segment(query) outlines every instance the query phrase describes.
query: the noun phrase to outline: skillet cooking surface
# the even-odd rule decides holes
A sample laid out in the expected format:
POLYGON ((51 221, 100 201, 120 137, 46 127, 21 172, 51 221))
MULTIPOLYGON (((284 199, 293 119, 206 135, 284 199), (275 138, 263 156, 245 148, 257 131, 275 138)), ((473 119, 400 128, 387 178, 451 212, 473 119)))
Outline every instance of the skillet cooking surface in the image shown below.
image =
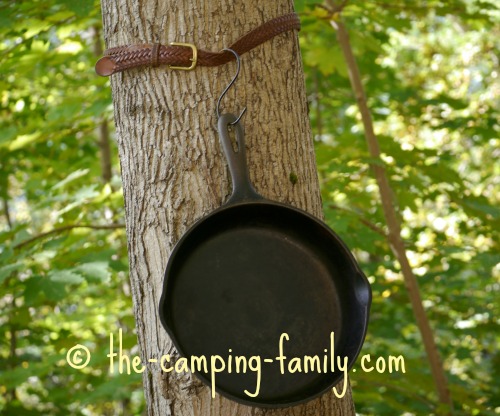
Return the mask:
POLYGON ((283 205, 266 201, 230 206, 214 212, 193 227, 176 247, 167 268, 160 310, 161 319, 172 337, 176 347, 184 357, 205 356, 209 366, 208 373, 196 373, 204 382, 210 385, 210 356, 219 354, 228 366, 229 356, 233 357, 233 371, 217 373, 215 377, 216 388, 224 394, 240 402, 270 406, 290 405, 323 393, 343 378, 343 372, 336 367, 334 372, 318 372, 316 368, 306 373, 289 373, 288 366, 294 357, 300 358, 304 369, 304 356, 318 356, 321 369, 327 359, 330 370, 331 346, 331 331, 335 340, 334 358, 348 356, 350 368, 362 343, 366 326, 367 308, 360 307, 355 295, 357 278, 361 273, 351 260, 351 254, 336 235, 322 223, 305 213, 283 205), (253 398, 245 394, 244 390, 255 393, 258 383, 256 371, 235 373, 234 356, 260 356, 261 375, 259 396, 253 398), (281 374, 278 360, 280 335, 287 333, 290 340, 283 340, 284 365, 285 373, 281 374), (263 360, 272 359, 272 364, 263 360))

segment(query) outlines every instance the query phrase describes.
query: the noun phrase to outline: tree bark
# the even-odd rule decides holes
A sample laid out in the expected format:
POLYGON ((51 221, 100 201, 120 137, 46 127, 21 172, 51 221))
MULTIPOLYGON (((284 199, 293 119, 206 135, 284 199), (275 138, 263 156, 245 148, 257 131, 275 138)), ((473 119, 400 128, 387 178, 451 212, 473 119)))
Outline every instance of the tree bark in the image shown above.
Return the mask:
MULTIPOLYGON (((230 183, 216 128, 215 106, 218 96, 234 75, 235 62, 214 68, 199 67, 190 72, 170 70, 166 67, 133 69, 112 76, 111 83, 124 192, 131 281, 139 346, 143 363, 148 366, 143 378, 149 415, 355 415, 349 386, 343 399, 337 399, 332 392, 303 405, 283 410, 266 410, 240 405, 218 395, 212 401, 210 390, 189 374, 162 373, 158 365, 148 363, 148 359, 158 359, 164 354, 175 354, 174 348, 159 320, 158 307, 165 267, 174 244, 195 221, 221 205, 230 193, 230 183)), ((242 56, 242 69, 236 85, 223 100, 223 111, 236 113, 247 105, 248 110, 242 121, 245 128, 250 176, 257 190, 266 197, 299 207, 321 218, 322 208, 307 109, 303 72, 296 33, 287 32, 242 56)), ((200 48, 216 51, 226 47, 243 34, 272 18, 292 11, 293 4, 291 0, 247 2, 214 1, 102 0, 105 42, 108 48, 126 44, 158 42, 190 42, 200 48)))

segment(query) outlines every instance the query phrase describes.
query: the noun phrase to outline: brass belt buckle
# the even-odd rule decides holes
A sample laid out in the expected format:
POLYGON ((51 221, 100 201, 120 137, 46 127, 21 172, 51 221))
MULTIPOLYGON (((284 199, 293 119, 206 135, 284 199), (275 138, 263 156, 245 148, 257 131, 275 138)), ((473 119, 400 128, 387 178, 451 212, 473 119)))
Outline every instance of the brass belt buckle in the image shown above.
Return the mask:
POLYGON ((170 45, 173 46, 178 46, 187 47, 191 49, 192 51, 192 58, 189 59, 192 63, 189 67, 177 66, 175 66, 169 65, 169 68, 175 70, 183 70, 188 71, 192 70, 196 67, 197 63, 197 49, 195 45, 188 43, 171 42, 170 45))

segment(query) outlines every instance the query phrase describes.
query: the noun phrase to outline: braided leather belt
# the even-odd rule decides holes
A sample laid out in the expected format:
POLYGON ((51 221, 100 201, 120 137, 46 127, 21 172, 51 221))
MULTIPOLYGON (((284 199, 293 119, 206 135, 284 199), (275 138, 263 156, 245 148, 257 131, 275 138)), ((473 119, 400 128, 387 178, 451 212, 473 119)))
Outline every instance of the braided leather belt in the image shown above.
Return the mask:
MULTIPOLYGON (((95 68, 97 75, 106 76, 132 68, 143 66, 149 66, 156 67, 160 65, 169 65, 170 69, 193 70, 197 65, 206 66, 216 66, 224 64, 235 58, 229 51, 214 52, 198 50, 194 44, 173 42, 168 45, 162 45, 158 43, 150 44, 141 44, 111 48, 106 50, 103 57, 97 61, 95 68)), ((234 42, 229 48, 241 55, 279 34, 294 29, 300 30, 300 21, 297 14, 291 13, 273 19, 254 29, 234 42)))

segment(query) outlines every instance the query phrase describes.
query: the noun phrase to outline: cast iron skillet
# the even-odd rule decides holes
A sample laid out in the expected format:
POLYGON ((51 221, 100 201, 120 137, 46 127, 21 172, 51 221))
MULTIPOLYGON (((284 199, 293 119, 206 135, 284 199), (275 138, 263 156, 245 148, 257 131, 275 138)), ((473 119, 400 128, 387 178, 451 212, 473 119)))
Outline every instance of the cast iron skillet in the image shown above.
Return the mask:
MULTIPOLYGON (((195 375, 210 387, 212 382, 210 365, 212 356, 218 355, 225 363, 226 371, 215 373, 215 386, 218 393, 243 404, 264 407, 285 407, 307 401, 327 391, 344 378, 344 372, 337 367, 337 357, 347 357, 349 370, 354 363, 363 343, 367 327, 371 293, 370 285, 349 250, 336 234, 318 219, 294 207, 264 199, 254 189, 249 179, 246 161, 243 128, 238 122, 234 125, 237 144, 235 152, 227 127, 237 119, 233 114, 226 114, 219 118, 218 127, 221 141, 230 169, 233 187, 232 195, 223 206, 200 220, 186 232, 175 247, 167 265, 159 310, 161 321, 178 351, 190 364, 191 356, 207 358, 207 370, 195 371, 195 375), (239 362, 239 373, 236 372, 235 356, 246 356, 248 366, 244 374, 243 360, 239 362), (297 369, 291 360, 296 357, 302 361, 301 372, 290 373, 288 369, 297 369), (307 374, 304 365, 306 356, 317 356, 320 364, 309 361, 307 374), (278 361, 280 337, 286 359, 278 361), (333 352, 335 365, 333 373, 330 367, 333 352), (334 351, 329 347, 333 331, 334 351), (256 393, 258 384, 261 389, 256 397, 247 396, 256 393), (227 370, 232 355, 232 372, 227 370), (258 378, 258 363, 260 359, 260 384, 258 378), (284 363, 284 374, 281 374, 280 362, 284 363), (281 337, 285 332, 289 339, 281 337)), ((214 359, 219 369, 222 363, 214 359)))

